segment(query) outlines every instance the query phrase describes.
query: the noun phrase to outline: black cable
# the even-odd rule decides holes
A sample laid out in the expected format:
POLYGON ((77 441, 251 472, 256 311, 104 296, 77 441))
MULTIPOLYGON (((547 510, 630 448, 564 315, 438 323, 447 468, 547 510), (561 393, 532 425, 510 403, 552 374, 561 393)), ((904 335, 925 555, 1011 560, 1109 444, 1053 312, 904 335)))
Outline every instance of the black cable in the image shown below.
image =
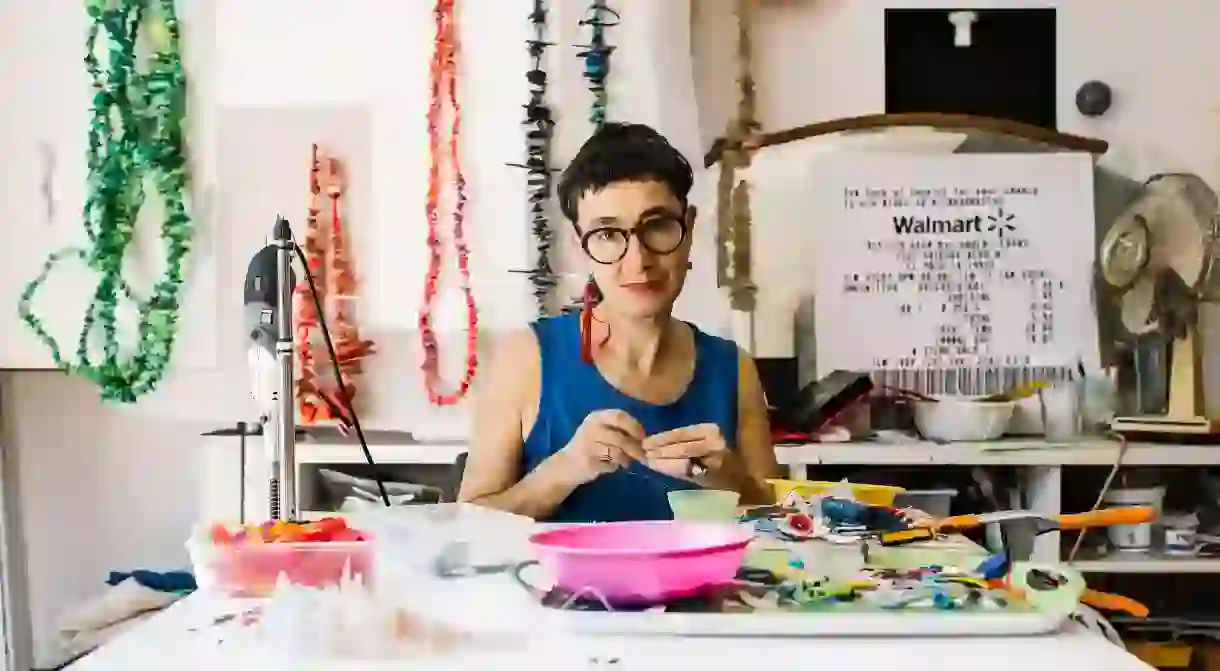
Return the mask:
POLYGON ((246 477, 246 473, 247 445, 246 440, 248 432, 247 426, 245 422, 238 422, 237 427, 239 434, 239 451, 240 455, 239 480, 242 484, 240 491, 239 498, 240 521, 244 525, 246 522, 246 489, 245 485, 246 477))
POLYGON ((302 248, 292 239, 292 245, 298 259, 302 265, 319 322, 341 398, 341 402, 345 405, 364 456, 372 471, 372 475, 383 503, 388 508, 391 504, 386 487, 370 450, 342 374, 336 351, 326 321, 325 314, 315 282, 302 248))

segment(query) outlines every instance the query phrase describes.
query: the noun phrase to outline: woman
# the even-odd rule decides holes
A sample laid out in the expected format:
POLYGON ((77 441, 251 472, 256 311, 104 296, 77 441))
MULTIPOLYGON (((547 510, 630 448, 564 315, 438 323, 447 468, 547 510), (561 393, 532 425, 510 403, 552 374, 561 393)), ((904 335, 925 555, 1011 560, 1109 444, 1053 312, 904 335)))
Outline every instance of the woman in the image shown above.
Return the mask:
POLYGON ((588 522, 671 518, 667 492, 702 487, 738 491, 744 504, 771 501, 765 480, 776 470, 763 393, 754 363, 734 343, 705 333, 670 316, 689 269, 694 211, 687 201, 693 180, 690 164, 659 133, 644 125, 609 123, 587 141, 562 176, 558 188, 560 204, 592 276, 585 311, 542 320, 502 342, 480 389, 471 447, 458 499, 547 521, 588 522))

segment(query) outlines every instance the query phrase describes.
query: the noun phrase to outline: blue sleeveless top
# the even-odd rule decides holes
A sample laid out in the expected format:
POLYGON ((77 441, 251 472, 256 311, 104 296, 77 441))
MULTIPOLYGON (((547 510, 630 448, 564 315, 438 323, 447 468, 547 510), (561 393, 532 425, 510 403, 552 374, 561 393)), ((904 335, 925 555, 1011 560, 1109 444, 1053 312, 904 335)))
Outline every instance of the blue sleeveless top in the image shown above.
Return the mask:
MULTIPOLYGON (((738 410, 737 399, 739 355, 736 343, 704 333, 693 326, 696 357, 693 376, 684 394, 671 404, 657 405, 627 396, 608 382, 593 364, 584 362, 580 355, 580 316, 578 312, 534 322, 532 326, 538 340, 541 359, 541 383, 538 416, 522 448, 522 473, 530 472, 551 455, 565 447, 589 413, 609 409, 623 410, 640 422, 648 435, 697 424, 716 423, 730 448, 735 450, 738 410)), ((576 489, 547 521, 571 523, 673 519, 666 495, 669 491, 694 488, 698 485, 653 471, 637 462, 629 468, 606 474, 576 489)))

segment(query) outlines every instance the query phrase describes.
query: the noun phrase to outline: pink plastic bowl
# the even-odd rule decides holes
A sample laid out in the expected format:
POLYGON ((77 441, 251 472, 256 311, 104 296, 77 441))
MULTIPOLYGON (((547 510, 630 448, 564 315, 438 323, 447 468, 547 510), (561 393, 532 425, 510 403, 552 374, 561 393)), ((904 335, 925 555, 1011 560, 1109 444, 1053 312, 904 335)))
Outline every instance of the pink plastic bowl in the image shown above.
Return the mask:
POLYGON ((574 593, 596 594, 615 604, 655 603, 698 595, 710 587, 731 582, 740 567, 747 547, 753 535, 749 528, 736 525, 660 521, 592 524, 565 527, 533 535, 530 540, 537 552, 540 564, 553 576, 558 587, 574 593))

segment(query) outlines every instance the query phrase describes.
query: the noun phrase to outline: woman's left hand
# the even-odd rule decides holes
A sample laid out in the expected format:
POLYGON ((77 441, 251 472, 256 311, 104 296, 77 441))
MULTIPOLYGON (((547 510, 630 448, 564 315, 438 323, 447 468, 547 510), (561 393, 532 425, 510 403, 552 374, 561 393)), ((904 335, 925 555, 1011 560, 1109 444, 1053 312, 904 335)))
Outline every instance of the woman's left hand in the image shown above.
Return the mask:
POLYGON ((704 469, 715 470, 720 468, 728 452, 728 447, 717 424, 707 423, 672 430, 649 436, 641 444, 646 458, 643 464, 654 470, 676 478, 694 480, 697 469, 695 459, 704 469))

